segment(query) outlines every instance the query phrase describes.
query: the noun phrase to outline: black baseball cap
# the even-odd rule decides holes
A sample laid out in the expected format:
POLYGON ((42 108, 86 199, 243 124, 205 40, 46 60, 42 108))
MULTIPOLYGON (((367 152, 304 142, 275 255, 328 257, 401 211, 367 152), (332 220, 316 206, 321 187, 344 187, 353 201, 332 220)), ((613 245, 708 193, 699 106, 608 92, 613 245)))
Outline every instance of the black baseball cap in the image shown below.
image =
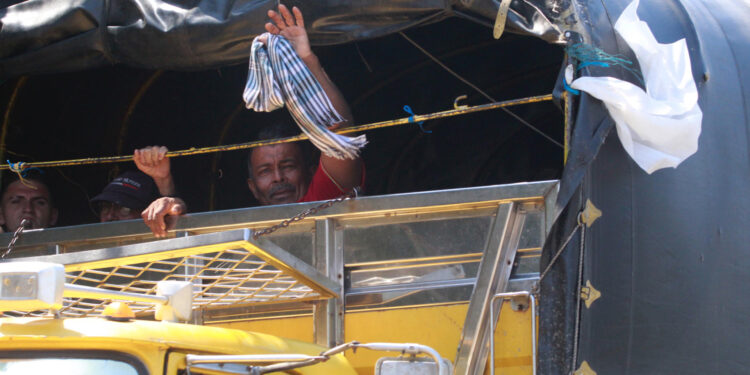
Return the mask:
POLYGON ((145 174, 139 171, 128 171, 121 174, 110 182, 103 190, 100 194, 91 199, 91 203, 102 201, 107 201, 135 210, 144 210, 153 200, 157 198, 155 184, 152 178, 145 174))

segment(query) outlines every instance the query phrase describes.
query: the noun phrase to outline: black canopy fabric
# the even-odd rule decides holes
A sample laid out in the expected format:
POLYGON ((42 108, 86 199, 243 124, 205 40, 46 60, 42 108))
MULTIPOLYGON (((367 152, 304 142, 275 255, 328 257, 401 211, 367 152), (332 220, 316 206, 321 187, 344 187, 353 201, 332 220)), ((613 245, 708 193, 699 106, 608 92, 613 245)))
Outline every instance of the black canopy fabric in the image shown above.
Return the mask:
MULTIPOLYGON (((584 94, 577 101, 571 152, 563 173, 560 196, 567 204, 543 248, 543 268, 560 249, 567 237, 573 236, 541 286, 539 369, 542 374, 567 374, 580 368, 584 362, 597 374, 750 374, 750 358, 743 353, 750 336, 750 300, 746 291, 750 278, 750 135, 750 69, 745 62, 750 61, 750 35, 744 31, 749 6, 742 2, 693 0, 641 1, 638 13, 662 44, 686 38, 703 117, 698 151, 676 168, 660 170, 650 175, 639 168, 623 150, 611 119, 600 102, 584 94), (603 212, 581 239, 576 217, 589 201, 603 212), (587 307, 577 295, 580 271, 580 284, 590 283, 602 296, 587 307), (580 248, 584 251, 582 271, 578 266, 580 248), (576 312, 580 305, 581 317, 577 327, 576 312)), ((589 2, 577 16, 587 25, 586 41, 611 53, 620 53, 632 58, 629 50, 613 30, 614 22, 630 1, 589 2)), ((627 74, 611 73, 626 80, 627 74)))
MULTIPOLYGON (((252 38, 264 30, 268 10, 276 7, 277 1, 259 0, 15 0, 0 9, 0 80, 24 74, 79 70, 109 64, 124 64, 129 66, 153 69, 199 70, 237 63, 246 59, 252 38)), ((467 17, 489 25, 494 21, 498 6, 491 0, 469 1, 428 0, 410 1, 325 1, 305 2, 297 0, 284 3, 289 6, 299 6, 304 12, 312 43, 319 45, 336 44, 378 37, 456 15, 467 17)), ((559 41, 560 33, 554 19, 562 16, 566 6, 544 7, 541 0, 514 1, 508 16, 507 29, 513 32, 538 36, 550 42, 559 41)))

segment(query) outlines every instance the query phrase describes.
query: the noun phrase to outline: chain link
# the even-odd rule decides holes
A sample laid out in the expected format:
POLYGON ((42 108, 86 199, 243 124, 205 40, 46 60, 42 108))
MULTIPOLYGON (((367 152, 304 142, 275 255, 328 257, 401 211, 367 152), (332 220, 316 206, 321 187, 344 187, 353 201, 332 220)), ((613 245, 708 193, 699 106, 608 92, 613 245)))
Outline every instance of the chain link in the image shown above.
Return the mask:
POLYGON ((262 229, 253 231, 253 238, 256 239, 261 236, 272 233, 281 228, 285 228, 295 222, 305 219, 307 216, 315 214, 322 210, 330 207, 339 202, 357 197, 359 193, 359 187, 356 187, 349 192, 337 198, 329 200, 317 206, 305 210, 292 217, 272 226, 262 229))
POLYGON ((544 270, 540 274, 539 279, 533 284, 530 291, 538 297, 540 289, 541 283, 545 277, 552 267, 556 262, 570 241, 576 233, 584 224, 582 220, 582 216, 583 212, 579 212, 577 219, 577 225, 573 229, 564 242, 559 248, 544 270))
POLYGON ((0 260, 1 259, 7 258, 5 257, 10 254, 13 249, 16 242, 25 228, 31 223, 28 219, 23 219, 19 226, 18 227, 15 231, 11 240, 5 252, 0 256, 0 260))

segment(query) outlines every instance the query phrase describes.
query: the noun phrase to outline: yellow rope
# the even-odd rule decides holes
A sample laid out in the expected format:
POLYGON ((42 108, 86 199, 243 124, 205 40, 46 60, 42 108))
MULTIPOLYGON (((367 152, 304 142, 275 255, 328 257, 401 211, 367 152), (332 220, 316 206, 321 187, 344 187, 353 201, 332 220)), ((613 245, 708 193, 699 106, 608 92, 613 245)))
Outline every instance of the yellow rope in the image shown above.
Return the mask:
MULTIPOLYGON (((334 132, 344 134, 401 125, 436 119, 461 115, 476 112, 519 105, 553 100, 552 94, 544 95, 504 101, 464 108, 460 108, 428 114, 368 124, 340 129, 334 132)), ((295 136, 270 140, 253 141, 244 143, 198 148, 192 148, 185 150, 171 151, 167 152, 166 157, 177 157, 246 149, 278 144, 287 143, 308 139, 307 135, 302 134, 295 136)), ((40 168, 98 164, 124 162, 133 160, 133 155, 125 155, 121 156, 101 157, 56 161, 36 162, 23 163, 25 168, 35 167, 40 168)), ((11 167, 7 164, 0 164, 0 171, 11 167)))

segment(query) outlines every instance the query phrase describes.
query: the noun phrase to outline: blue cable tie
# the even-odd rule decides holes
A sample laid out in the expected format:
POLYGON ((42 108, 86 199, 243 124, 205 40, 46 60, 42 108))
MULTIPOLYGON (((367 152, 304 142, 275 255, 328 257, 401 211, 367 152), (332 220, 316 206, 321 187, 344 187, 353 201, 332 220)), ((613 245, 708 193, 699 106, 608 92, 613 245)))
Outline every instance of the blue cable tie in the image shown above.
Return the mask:
POLYGON ((580 91, 572 88, 568 85, 565 78, 563 76, 562 82, 563 80, 563 85, 566 91, 567 91, 574 95, 579 95, 580 93, 580 91))
MULTIPOLYGON (((404 105, 403 110, 411 115, 409 118, 409 123, 414 123, 414 115, 415 115, 413 111, 409 105, 404 105)), ((428 134, 432 133, 432 131, 428 131, 424 129, 422 123, 423 125, 424 121, 421 121, 417 123, 423 133, 427 133, 428 134)))

